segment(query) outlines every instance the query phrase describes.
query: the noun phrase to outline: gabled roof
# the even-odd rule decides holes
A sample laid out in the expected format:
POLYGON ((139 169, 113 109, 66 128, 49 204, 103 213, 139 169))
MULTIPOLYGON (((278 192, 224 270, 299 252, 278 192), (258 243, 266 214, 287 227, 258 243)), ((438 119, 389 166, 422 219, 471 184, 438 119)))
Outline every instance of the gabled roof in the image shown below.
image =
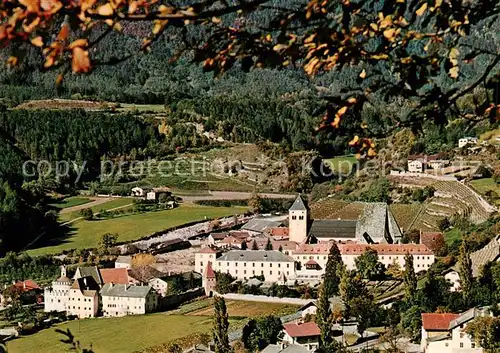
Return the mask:
POLYGON ((100 273, 103 281, 103 283, 128 284, 129 283, 129 279, 128 272, 126 268, 111 268, 107 269, 100 269, 100 273))
POLYGON ((308 261, 307 261, 305 265, 307 266, 308 265, 313 266, 311 265, 318 266, 318 264, 315 260, 311 259, 308 261))
POLYGON ((228 235, 228 233, 227 232, 223 232, 221 233, 211 233, 210 236, 215 240, 221 240, 227 237, 228 235))
POLYGON ((130 256, 123 256, 121 255, 120 257, 119 255, 115 261, 115 263, 122 263, 129 264, 129 266, 132 262, 132 257, 130 256))
POLYGON ((420 236, 420 243, 425 245, 431 249, 433 248, 434 242, 440 238, 443 238, 443 233, 439 232, 422 232, 420 236))
POLYGON ((269 235, 269 236, 276 237, 288 237, 289 235, 289 228, 287 227, 275 227, 271 228, 267 228, 266 231, 269 235))
POLYGON ((76 289, 80 291, 83 295, 88 296, 94 296, 99 290, 99 285, 94 279, 92 276, 84 276, 86 277, 82 277, 75 279, 75 280, 71 287, 71 289, 76 289))
POLYGON ((284 223, 281 221, 279 221, 262 218, 253 218, 248 222, 244 225, 242 227, 243 230, 258 232, 262 233, 263 232, 268 228, 273 228, 281 226, 284 223))
POLYGON ((359 239, 364 239, 368 242, 379 243, 394 243, 402 237, 401 231, 387 204, 378 202, 376 203, 366 203, 363 212, 359 218, 356 230, 356 237, 359 239))
POLYGON ((315 322, 297 323, 293 323, 283 324, 284 329, 290 337, 303 337, 320 336, 320 330, 318 326, 315 322))
POLYGON ((14 284, 14 286, 23 290, 24 291, 26 291, 37 290, 41 288, 37 285, 37 283, 32 280, 26 280, 24 281, 19 281, 14 284))
POLYGON ((474 319, 479 316, 482 316, 489 315, 489 310, 486 306, 482 308, 473 308, 459 315, 458 316, 458 317, 451 321, 449 325, 449 329, 451 330, 456 327, 466 323, 474 319))
POLYGON ((297 197, 290 208, 289 207, 289 211, 307 211, 307 208, 304 203, 300 195, 297 196, 297 197))
POLYGON ((151 290, 152 288, 151 286, 147 285, 142 286, 138 285, 109 284, 105 284, 102 288, 100 292, 101 296, 125 297, 138 298, 145 298, 151 290))
POLYGON ((445 313, 422 313, 422 325, 425 330, 430 331, 448 331, 451 322, 460 316, 459 314, 445 313))
POLYGON ((75 280, 77 275, 79 275, 79 277, 85 277, 92 276, 96 283, 100 285, 104 283, 103 282, 98 269, 96 266, 92 266, 94 267, 79 267, 77 268, 77 272, 75 274, 75 280))
POLYGON ((212 254, 216 254, 217 252, 216 250, 212 248, 207 246, 208 247, 205 247, 198 251, 197 253, 203 253, 212 254))

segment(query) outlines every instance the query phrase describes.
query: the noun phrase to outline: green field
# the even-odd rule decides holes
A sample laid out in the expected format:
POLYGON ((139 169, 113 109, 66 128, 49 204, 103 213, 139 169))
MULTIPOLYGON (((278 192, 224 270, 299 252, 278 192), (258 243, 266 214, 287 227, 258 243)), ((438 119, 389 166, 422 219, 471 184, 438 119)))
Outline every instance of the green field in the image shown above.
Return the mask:
POLYGON ((182 205, 176 209, 145 213, 128 215, 110 219, 86 221, 80 220, 72 224, 73 229, 67 238, 61 243, 30 250, 27 252, 31 255, 56 254, 64 250, 76 248, 96 248, 99 235, 106 233, 115 233, 119 235, 118 242, 136 240, 149 235, 155 232, 184 224, 189 222, 198 221, 208 218, 215 218, 244 213, 247 209, 243 207, 230 207, 232 208, 182 205))
POLYGON ((336 157, 327 159, 323 159, 324 164, 328 166, 333 171, 337 173, 344 174, 349 174, 351 171, 353 167, 357 162, 357 160, 355 156, 340 156, 336 157))
MULTIPOLYGON (((496 183, 493 179, 494 178, 484 178, 482 179, 472 180, 471 183, 475 190, 483 195, 489 191, 493 191, 494 192, 499 196, 500 196, 500 185, 496 183)), ((497 200, 496 204, 500 204, 500 200, 497 200)))
POLYGON ((445 241, 447 245, 451 245, 453 242, 462 240, 461 239, 461 233, 459 229, 458 228, 454 228, 450 230, 445 232, 445 241))
POLYGON ((63 209, 71 207, 78 206, 91 202, 91 199, 83 197, 68 197, 56 203, 51 204, 51 206, 61 209, 63 209))
MULTIPOLYGON (((70 348, 60 342, 63 336, 55 332, 56 327, 63 330, 69 329, 83 347, 88 348, 92 345, 94 353, 129 353, 139 351, 149 347, 165 344, 172 340, 184 337, 194 333, 210 333, 212 326, 212 308, 208 299, 185 305, 179 311, 117 318, 106 318, 90 319, 68 322, 32 335, 9 341, 7 347, 9 352, 28 352, 39 353, 68 352, 70 348), (200 308, 205 311, 201 313, 200 308)), ((230 330, 239 329, 247 322, 247 318, 269 314, 284 315, 295 312, 298 307, 289 305, 266 303, 227 301, 228 313, 230 317, 230 330)))
MULTIPOLYGON (((133 199, 129 198, 117 198, 94 207, 90 207, 95 214, 103 210, 109 210, 128 205, 133 203, 133 199)), ((77 212, 72 212, 68 213, 60 214, 59 218, 62 222, 67 221, 80 217, 79 211, 75 211, 77 212)))

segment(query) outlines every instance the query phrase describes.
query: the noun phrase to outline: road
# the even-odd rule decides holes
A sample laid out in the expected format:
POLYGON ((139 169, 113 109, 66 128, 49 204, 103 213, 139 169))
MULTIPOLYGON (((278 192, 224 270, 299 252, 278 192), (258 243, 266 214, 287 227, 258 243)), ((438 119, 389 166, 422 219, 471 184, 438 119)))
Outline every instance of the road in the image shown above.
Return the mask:
MULTIPOLYGON (((181 196, 184 202, 191 202, 205 200, 245 200, 251 198, 253 194, 248 192, 217 191, 209 191, 210 195, 205 195, 181 196)), ((297 196, 293 194, 267 193, 259 193, 258 195, 262 198, 281 199, 285 198, 289 199, 293 199, 297 196)))

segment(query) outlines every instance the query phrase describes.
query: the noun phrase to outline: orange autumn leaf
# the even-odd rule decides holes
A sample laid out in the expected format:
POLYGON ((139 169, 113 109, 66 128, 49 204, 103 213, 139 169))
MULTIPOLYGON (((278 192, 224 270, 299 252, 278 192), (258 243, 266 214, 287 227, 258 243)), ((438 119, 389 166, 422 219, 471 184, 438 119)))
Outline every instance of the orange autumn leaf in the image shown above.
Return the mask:
POLYGON ((86 47, 88 44, 88 40, 86 39, 78 39, 74 41, 68 46, 68 49, 73 49, 77 47, 86 47))
POLYGON ((104 5, 103 5, 98 8, 98 14, 102 16, 109 16, 113 14, 114 12, 114 10, 111 4, 112 3, 108 3, 104 5))
POLYGON ((38 36, 36 37, 31 40, 31 44, 37 47, 43 47, 43 41, 41 36, 38 36))
POLYGON ((67 38, 69 34, 69 28, 65 23, 61 29, 57 36, 57 40, 60 41, 65 41, 67 38))
POLYGON ((359 136, 357 135, 348 143, 351 147, 352 146, 356 145, 359 141, 359 136))
POLYGON ((72 68, 73 72, 78 73, 86 73, 90 71, 91 67, 88 51, 85 50, 80 47, 76 47, 73 49, 72 56, 72 68))

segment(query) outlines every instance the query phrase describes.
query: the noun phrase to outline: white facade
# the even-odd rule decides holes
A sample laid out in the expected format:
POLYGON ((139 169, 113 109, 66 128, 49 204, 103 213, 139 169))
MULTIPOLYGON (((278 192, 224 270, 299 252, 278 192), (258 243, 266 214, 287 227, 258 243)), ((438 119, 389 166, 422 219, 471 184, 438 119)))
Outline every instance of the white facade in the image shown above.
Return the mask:
POLYGON ((311 352, 315 352, 319 347, 319 329, 315 323, 310 322, 308 323, 299 323, 295 324, 293 323, 285 324, 282 333, 283 333, 281 341, 284 345, 295 345, 300 346, 305 348, 311 352), (318 332, 312 333, 308 333, 308 332, 313 324, 318 332), (297 328, 301 328, 302 326, 307 327, 304 331, 299 333, 295 332, 297 328), (292 331, 288 332, 287 328, 291 326, 297 327, 292 331))
POLYGON ((216 251, 212 249, 207 247, 196 253, 195 254, 195 272, 202 274, 208 262, 212 262, 212 264, 214 264, 216 259, 217 252, 216 251))
POLYGON ((130 256, 118 256, 114 264, 116 269, 117 268, 122 268, 131 269, 132 267, 132 257, 130 256))
POLYGON ((300 196, 298 196, 292 205, 289 210, 289 240, 297 243, 301 243, 305 241, 307 237, 307 229, 308 215, 307 209, 304 204, 300 196))
POLYGON ((152 286, 138 286, 105 284, 101 293, 102 297, 102 306, 103 316, 108 317, 113 317, 129 315, 137 315, 144 314, 155 311, 158 306, 158 297, 152 286))
POLYGON ((420 160, 409 160, 407 166, 408 164, 408 171, 414 173, 422 173, 423 171, 423 162, 420 160))
POLYGON ((461 148, 467 145, 468 144, 473 144, 473 145, 477 144, 478 140, 476 137, 466 137, 459 139, 458 143, 458 147, 461 148))
POLYGON ((61 312, 65 312, 67 305, 69 296, 69 292, 71 287, 71 280, 66 277, 66 269, 63 265, 61 268, 61 277, 52 283, 52 286, 44 289, 44 311, 47 312, 56 311, 61 312))
POLYGON ((158 294, 162 296, 166 296, 168 291, 168 282, 167 282, 160 278, 153 278, 149 280, 149 284, 158 294))
POLYGON ((79 319, 95 317, 97 314, 99 302, 99 296, 97 291, 82 291, 79 289, 70 288, 68 302, 66 311, 68 315, 76 315, 79 319))
POLYGON ((133 187, 131 191, 131 195, 135 197, 144 197, 145 195, 145 190, 143 188, 139 187, 133 187))

